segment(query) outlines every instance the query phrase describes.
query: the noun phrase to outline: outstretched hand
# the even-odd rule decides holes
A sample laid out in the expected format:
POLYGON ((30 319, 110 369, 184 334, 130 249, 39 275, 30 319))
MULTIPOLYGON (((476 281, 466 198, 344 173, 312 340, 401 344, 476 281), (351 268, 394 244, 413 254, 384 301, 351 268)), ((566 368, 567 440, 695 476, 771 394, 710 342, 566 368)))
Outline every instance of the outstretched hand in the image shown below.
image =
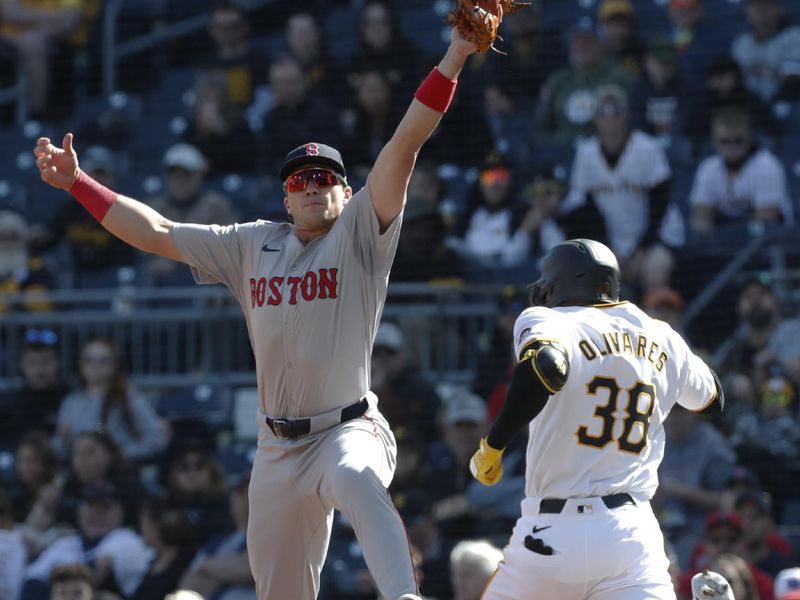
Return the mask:
POLYGON ((463 56, 467 56, 478 51, 476 44, 467 40, 462 36, 457 27, 452 27, 451 32, 450 47, 463 56))
POLYGON ((72 144, 73 140, 73 133, 67 133, 64 137, 62 143, 63 148, 59 148, 53 145, 50 139, 45 137, 39 138, 33 151, 42 180, 54 187, 61 189, 68 190, 72 187, 78 175, 78 158, 72 144))

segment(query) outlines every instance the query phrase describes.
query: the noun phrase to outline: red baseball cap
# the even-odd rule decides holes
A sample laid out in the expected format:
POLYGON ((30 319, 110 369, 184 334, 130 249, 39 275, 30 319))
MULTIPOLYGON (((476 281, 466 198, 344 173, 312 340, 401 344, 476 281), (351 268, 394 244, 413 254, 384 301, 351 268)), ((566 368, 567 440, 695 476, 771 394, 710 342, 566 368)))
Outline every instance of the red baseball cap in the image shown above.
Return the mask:
POLYGON ((705 524, 705 530, 706 532, 721 524, 727 524, 732 526, 739 530, 740 532, 743 531, 743 523, 740 515, 734 512, 719 511, 715 511, 708 515, 705 524))

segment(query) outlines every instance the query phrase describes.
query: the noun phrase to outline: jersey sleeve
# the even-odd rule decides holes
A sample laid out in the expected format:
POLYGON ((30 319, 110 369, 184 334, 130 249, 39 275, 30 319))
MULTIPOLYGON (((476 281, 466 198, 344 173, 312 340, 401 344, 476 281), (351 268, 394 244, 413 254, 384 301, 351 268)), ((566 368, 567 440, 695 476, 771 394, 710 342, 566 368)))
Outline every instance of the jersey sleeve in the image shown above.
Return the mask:
POLYGON ((786 174, 782 165, 773 155, 765 154, 762 158, 758 175, 758 184, 755 188, 755 195, 753 201, 753 209, 758 209, 778 207, 784 206, 788 201, 788 197, 786 179, 786 174))
POLYGON ((689 410, 696 411, 702 410, 711 404, 716 399, 716 387, 711 370, 702 359, 686 347, 686 357, 682 364, 681 375, 681 391, 677 399, 678 404, 689 410))
POLYGON ((695 174, 689 200, 692 206, 701 206, 712 207, 716 205, 716 200, 713 187, 712 164, 708 161, 711 159, 705 159, 699 166, 695 174))
POLYGON ((563 326, 557 312, 545 307, 532 307, 524 310, 516 320, 514 328, 515 355, 518 360, 525 350, 536 341, 558 341, 563 343, 563 326), (559 324, 562 328, 559 333, 559 324))
POLYGON ((226 226, 189 224, 176 224, 173 230, 173 237, 177 246, 190 266, 195 280, 199 284, 223 283, 236 293, 243 274, 243 256, 251 244, 255 223, 242 225, 238 224, 226 226))
POLYGON ((353 195, 345 207, 340 218, 349 231, 356 239, 361 260, 368 272, 376 276, 385 276, 389 273, 396 251, 400 233, 403 213, 400 213, 385 231, 381 233, 377 215, 374 208, 368 181, 363 188, 353 195))

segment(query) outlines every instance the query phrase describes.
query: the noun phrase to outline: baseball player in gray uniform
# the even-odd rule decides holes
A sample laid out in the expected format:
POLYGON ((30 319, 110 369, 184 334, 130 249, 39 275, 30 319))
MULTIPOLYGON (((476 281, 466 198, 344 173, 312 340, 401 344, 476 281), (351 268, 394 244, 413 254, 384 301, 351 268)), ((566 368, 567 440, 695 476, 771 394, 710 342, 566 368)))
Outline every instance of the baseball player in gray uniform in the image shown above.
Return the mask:
POLYGON ((406 114, 379 155, 363 189, 354 194, 347 184, 345 167, 337 150, 320 143, 308 143, 289 152, 280 173, 285 189, 284 203, 293 223, 258 222, 228 226, 173 223, 140 202, 106 189, 80 171, 71 133, 59 149, 46 138, 39 139, 34 151, 43 181, 70 192, 108 231, 139 249, 189 264, 198 283, 223 282, 238 300, 245 316, 256 361, 261 410, 258 416, 261 427, 249 492, 250 506, 247 545, 259 600, 300 600, 316 598, 330 535, 334 507, 342 511, 354 528, 376 586, 385 599, 419 598, 405 530, 386 490, 395 470, 396 446, 391 430, 377 408, 377 398, 370 391, 370 361, 373 339, 383 310, 389 273, 399 237, 407 185, 419 149, 432 132, 452 99, 458 74, 475 47, 453 29, 450 45, 441 62, 420 85, 406 114))
POLYGON ((471 461, 471 471, 478 480, 490 486, 502 478, 502 450, 516 432, 529 423, 525 500, 500 566, 482 598, 488 600, 675 600, 662 534, 649 503, 657 487, 657 468, 664 454, 664 421, 676 403, 692 410, 717 410, 725 401, 717 377, 668 324, 651 318, 635 305, 618 299, 620 284, 618 261, 609 248, 595 241, 579 239, 558 244, 545 255, 540 279, 531 286, 531 307, 523 311, 515 323, 515 349, 519 358, 501 412, 471 461))

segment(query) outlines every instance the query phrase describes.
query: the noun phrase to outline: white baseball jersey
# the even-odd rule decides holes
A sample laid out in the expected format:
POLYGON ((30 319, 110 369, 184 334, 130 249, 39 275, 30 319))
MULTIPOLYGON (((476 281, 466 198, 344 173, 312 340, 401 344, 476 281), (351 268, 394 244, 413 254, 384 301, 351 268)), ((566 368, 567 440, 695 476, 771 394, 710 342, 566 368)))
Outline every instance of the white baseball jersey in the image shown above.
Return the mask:
MULTIPOLYGON (((610 166, 603 154, 599 140, 595 135, 578 145, 571 172, 570 192, 562 209, 568 212, 586 203, 586 194, 592 194, 598 208, 606 222, 610 246, 619 257, 627 257, 634 251, 646 232, 649 220, 649 191, 669 178, 671 173, 667 157, 656 139, 636 129, 631 134, 626 146, 614 167, 610 166)), ((683 244, 683 230, 679 212, 669 209, 661 233, 671 245, 683 244)))
POLYGON ((716 154, 705 159, 698 166, 690 195, 690 204, 698 206, 712 207, 727 218, 739 220, 748 218, 755 210, 775 207, 779 208, 786 224, 793 222, 792 209, 787 189, 786 174, 783 166, 776 156, 766 149, 761 149, 748 159, 732 178, 726 170, 722 157, 716 154))
POLYGON ((384 306, 389 273, 399 238, 402 213, 382 235, 368 187, 366 186, 351 198, 329 232, 324 236, 304 246, 295 235, 292 224, 265 221, 227 226, 182 224, 174 227, 174 238, 199 283, 223 282, 238 300, 244 312, 256 361, 258 386, 262 411, 273 416, 306 417, 347 405, 362 398, 369 390, 372 343, 384 306))
POLYGON ((563 498, 602 496, 626 491, 639 501, 650 500, 657 487, 657 470, 664 453, 664 420, 676 402, 691 410, 700 410, 714 399, 716 390, 711 370, 689 348, 684 340, 667 324, 651 318, 634 304, 621 302, 608 305, 550 308, 532 307, 522 312, 515 324, 515 348, 518 357, 534 340, 555 340, 563 345, 569 355, 570 369, 567 385, 550 398, 541 413, 531 422, 527 455, 526 496, 563 498))
POLYGON ((796 75, 800 70, 800 26, 792 26, 784 29, 768 40, 758 41, 752 32, 745 32, 735 38, 731 47, 731 54, 741 68, 747 87, 767 102, 772 100, 784 78, 789 75, 796 75))

